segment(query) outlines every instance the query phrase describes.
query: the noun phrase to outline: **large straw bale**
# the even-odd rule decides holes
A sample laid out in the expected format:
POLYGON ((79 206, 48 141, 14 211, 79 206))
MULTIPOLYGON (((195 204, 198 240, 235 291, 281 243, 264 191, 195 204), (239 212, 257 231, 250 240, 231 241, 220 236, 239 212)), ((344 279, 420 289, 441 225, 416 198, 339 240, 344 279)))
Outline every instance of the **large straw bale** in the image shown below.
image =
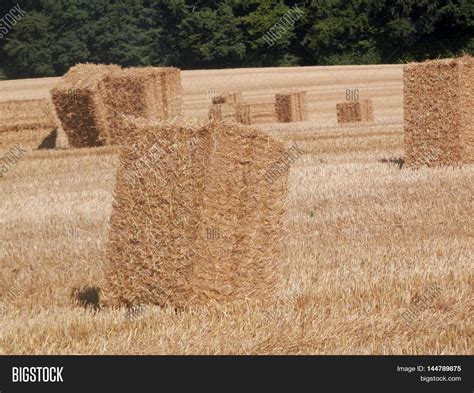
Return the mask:
POLYGON ((242 124, 248 124, 246 125, 257 124, 273 123, 277 122, 277 117, 275 105, 275 102, 248 102, 246 103, 241 103, 237 104, 237 121, 242 124))
POLYGON ((278 247, 283 215, 283 200, 288 176, 284 174, 270 186, 264 179, 265 170, 284 153, 284 146, 258 130, 246 128, 233 123, 214 122, 195 125, 178 122, 173 124, 137 125, 129 126, 120 136, 121 150, 107 255, 106 280, 103 291, 106 305, 158 304, 181 308, 192 305, 248 299, 266 300, 272 297, 277 284, 278 247))
POLYGON ((73 67, 63 76, 55 87, 51 90, 51 94, 59 119, 72 147, 83 147, 100 146, 106 144, 110 138, 110 131, 107 120, 106 111, 101 92, 103 91, 102 80, 108 73, 120 71, 120 67, 112 65, 80 64, 73 67))
POLYGON ((338 123, 366 122, 370 122, 374 120, 372 100, 368 99, 364 100, 361 100, 345 102, 336 104, 337 118, 338 123))
POLYGON ((180 70, 175 68, 145 67, 147 68, 130 68, 108 74, 103 81, 104 102, 107 108, 107 116, 109 127, 114 131, 120 128, 123 116, 129 116, 140 117, 152 121, 170 119, 181 114, 182 100, 182 92, 180 74, 180 70))
POLYGON ((276 111, 278 122, 281 122, 285 123, 289 122, 306 121, 308 118, 308 109, 307 96, 306 91, 293 91, 289 92, 279 93, 275 95, 276 105, 276 111))
POLYGON ((404 131, 405 161, 406 165, 411 167, 449 165, 474 162, 474 59, 470 55, 455 59, 447 59, 408 64, 404 69, 404 131))
POLYGON ((182 92, 180 74, 180 70, 175 68, 161 68, 155 67, 122 69, 117 66, 110 66, 85 64, 73 67, 61 80, 57 87, 53 89, 52 94, 58 114, 71 144, 75 147, 95 146, 113 143, 116 129, 120 128, 123 116, 130 116, 141 117, 148 120, 166 120, 181 114, 182 100, 182 92))

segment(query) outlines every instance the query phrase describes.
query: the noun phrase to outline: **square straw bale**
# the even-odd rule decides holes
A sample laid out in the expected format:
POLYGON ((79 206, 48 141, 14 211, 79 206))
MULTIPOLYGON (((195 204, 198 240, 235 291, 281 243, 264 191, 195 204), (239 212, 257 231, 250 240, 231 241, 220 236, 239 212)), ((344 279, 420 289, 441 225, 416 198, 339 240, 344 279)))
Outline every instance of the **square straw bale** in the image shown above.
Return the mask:
POLYGON ((117 66, 110 66, 87 64, 74 67, 63 77, 57 87, 52 90, 53 99, 60 119, 70 143, 74 147, 96 146, 113 143, 116 129, 120 129, 123 116, 132 116, 152 120, 165 120, 180 114, 182 105, 182 89, 179 69, 151 67, 122 69, 117 66))
POLYGON ((112 134, 112 140, 115 136, 115 130, 120 129, 124 117, 131 117, 142 118, 150 121, 167 120, 181 114, 182 106, 182 92, 180 70, 175 68, 147 67, 143 68, 133 68, 123 69, 110 73, 103 78, 102 85, 103 101, 106 107, 107 121, 112 134))
POLYGON ((186 306, 249 299, 267 300, 272 297, 278 282, 278 245, 281 232, 287 176, 283 176, 270 186, 263 178, 266 169, 283 154, 285 146, 257 130, 245 128, 234 123, 213 122, 193 125, 179 122, 129 126, 120 138, 121 150, 109 239, 104 289, 105 305, 119 305, 152 304, 182 308, 186 306), (139 165, 157 146, 160 153, 150 166, 139 165), (135 178, 130 180, 129 172, 135 172, 135 178))
POLYGON ((106 144, 110 136, 110 131, 107 120, 106 112, 101 93, 102 87, 101 82, 106 75, 112 72, 119 72, 120 66, 110 65, 80 64, 73 67, 63 76, 55 87, 51 91, 52 98, 58 117, 67 136, 71 147, 85 147, 100 146, 106 144))
POLYGON ((450 165, 474 162, 474 61, 472 56, 465 56, 460 58, 429 61, 409 64, 404 67, 404 132, 405 164, 410 167, 450 165))
POLYGON ((359 101, 349 101, 351 102, 336 103, 337 119, 338 123, 342 123, 359 122, 362 120, 361 107, 359 101))
POLYGON ((222 103, 224 104, 212 104, 209 109, 209 120, 224 120, 237 121, 237 106, 234 104, 222 103))
POLYGON ((306 121, 308 118, 308 110, 307 95, 305 91, 294 91, 281 93, 276 94, 275 98, 276 102, 276 111, 278 122, 286 123, 289 122, 306 121))
POLYGON ((245 103, 241 103, 237 104, 237 121, 242 124, 248 124, 246 125, 257 124, 273 123, 277 122, 277 118, 275 102, 254 102, 250 103, 249 102, 245 103))
POLYGON ((374 120, 372 100, 368 99, 364 100, 361 100, 345 102, 336 104, 337 118, 338 123, 366 122, 370 122, 374 120))

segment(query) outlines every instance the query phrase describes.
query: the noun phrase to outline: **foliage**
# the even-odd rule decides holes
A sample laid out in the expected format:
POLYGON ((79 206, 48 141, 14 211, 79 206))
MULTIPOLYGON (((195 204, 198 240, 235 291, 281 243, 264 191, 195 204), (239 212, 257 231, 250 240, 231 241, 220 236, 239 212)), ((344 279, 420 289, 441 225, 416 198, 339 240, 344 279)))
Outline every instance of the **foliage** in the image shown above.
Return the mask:
MULTIPOLYGON (((173 65, 183 69, 270 66, 390 63, 439 57, 448 57, 466 53, 474 54, 474 3, 470 0, 316 0, 302 2, 279 0, 223 0, 218 2, 205 0, 27 0, 19 3, 27 13, 0 41, 0 64, 9 78, 61 75, 78 62, 114 63, 126 66, 173 65), (275 42, 269 42, 263 37, 297 8, 298 19, 284 26, 275 42)), ((2 16, 15 6, 16 2, 4 0, 0 6, 2 16)))

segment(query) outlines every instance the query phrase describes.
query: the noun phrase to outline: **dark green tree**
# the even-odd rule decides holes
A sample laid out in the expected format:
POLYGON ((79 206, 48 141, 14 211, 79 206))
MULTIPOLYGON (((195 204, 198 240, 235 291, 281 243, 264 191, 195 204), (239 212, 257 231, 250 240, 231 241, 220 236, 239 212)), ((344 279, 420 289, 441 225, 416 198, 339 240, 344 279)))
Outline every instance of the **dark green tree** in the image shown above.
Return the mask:
POLYGON ((309 59, 312 64, 360 64, 377 63, 382 60, 382 54, 376 43, 379 26, 370 23, 371 7, 372 1, 350 0, 317 0, 308 5, 307 10, 309 17, 304 27, 307 32, 303 40, 303 45, 310 53, 309 59))
POLYGON ((243 35, 238 25, 238 21, 233 12, 232 1, 226 0, 218 2, 200 2, 188 7, 177 24, 176 35, 175 39, 171 42, 169 47, 178 52, 179 62, 189 68, 211 68, 234 67, 241 63, 245 56, 245 46, 243 42, 243 35))
POLYGON ((266 1, 249 0, 245 0, 237 2, 236 12, 239 17, 239 24, 244 36, 247 51, 246 66, 284 66, 297 65, 300 59, 294 53, 296 34, 295 32, 302 21, 303 15, 306 14, 304 7, 290 7, 282 0, 270 0, 266 1))
POLYGON ((51 46, 54 38, 49 17, 39 12, 33 10, 27 13, 8 36, 4 48, 7 58, 4 64, 5 72, 9 77, 18 78, 52 76, 56 74, 52 64, 52 51, 51 46))
POLYGON ((106 13, 97 21, 92 30, 93 34, 90 38, 91 61, 95 62, 119 64, 123 66, 148 66, 152 64, 152 47, 156 34, 150 8, 145 7, 143 0, 118 0, 109 6, 106 13))

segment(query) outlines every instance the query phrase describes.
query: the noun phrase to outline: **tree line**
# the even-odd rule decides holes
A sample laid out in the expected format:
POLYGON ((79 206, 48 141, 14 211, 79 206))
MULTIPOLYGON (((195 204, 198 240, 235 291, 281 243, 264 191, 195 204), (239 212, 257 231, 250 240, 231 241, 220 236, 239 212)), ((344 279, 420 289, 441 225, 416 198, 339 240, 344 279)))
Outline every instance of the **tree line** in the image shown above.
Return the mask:
POLYGON ((296 1, 274 0, 92 0, 32 0, 18 1, 2 0, 0 7, 0 77, 15 78, 56 76, 64 73, 72 66, 80 62, 112 63, 128 66, 174 66, 184 69, 281 66, 394 63, 455 56, 465 53, 474 54, 474 2, 470 0, 318 0, 296 1))

